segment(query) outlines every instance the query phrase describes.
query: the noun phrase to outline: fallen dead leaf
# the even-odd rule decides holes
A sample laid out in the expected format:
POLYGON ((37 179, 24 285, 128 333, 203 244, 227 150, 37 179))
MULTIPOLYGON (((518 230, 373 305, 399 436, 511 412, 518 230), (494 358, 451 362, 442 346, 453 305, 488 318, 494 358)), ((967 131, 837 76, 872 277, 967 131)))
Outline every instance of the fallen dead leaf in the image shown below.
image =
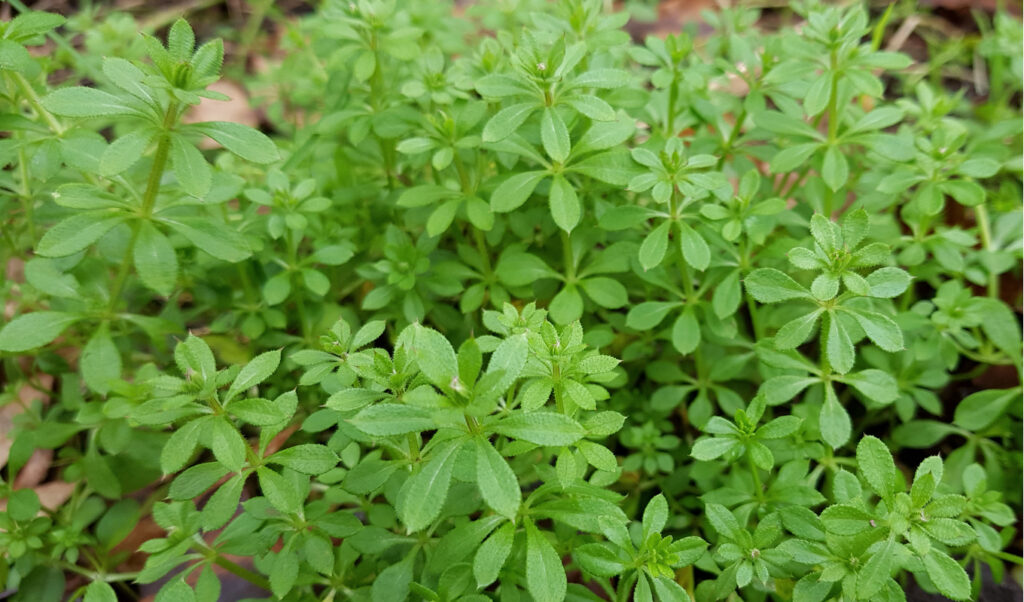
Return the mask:
MULTIPOLYGON (((208 89, 230 96, 230 100, 224 101, 203 98, 199 104, 191 108, 182 119, 187 123, 192 123, 208 121, 226 121, 239 123, 256 128, 259 124, 259 117, 257 113, 251 106, 247 92, 240 85, 229 80, 221 80, 210 85, 208 89)), ((209 149, 220 148, 220 145, 211 139, 207 138, 200 143, 200 148, 209 149)))
POLYGON ((32 488, 42 483, 52 464, 53 450, 47 449, 36 449, 19 472, 14 481, 14 489, 28 488, 32 488))

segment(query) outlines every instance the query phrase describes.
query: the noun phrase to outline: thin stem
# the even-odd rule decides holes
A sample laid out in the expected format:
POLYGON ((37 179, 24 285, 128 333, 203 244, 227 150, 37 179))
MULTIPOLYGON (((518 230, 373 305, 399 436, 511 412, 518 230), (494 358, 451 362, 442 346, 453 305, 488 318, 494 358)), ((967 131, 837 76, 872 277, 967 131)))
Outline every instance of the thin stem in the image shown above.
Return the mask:
POLYGON ((265 578, 258 574, 245 568, 238 564, 220 555, 214 550, 208 548, 213 554, 213 563, 233 574, 265 590, 270 591, 271 589, 269 581, 265 578))
MULTIPOLYGON (((675 255, 685 297, 685 304, 694 306, 697 302, 697 297, 686 261, 679 244, 675 244, 675 255)), ((704 388, 705 363, 699 342, 693 353, 697 375, 697 383, 699 387, 704 388)), ((673 189, 670 205, 672 219, 677 220, 681 219, 679 212, 679 194, 678 189, 673 189)))
POLYGON ((28 227, 30 239, 33 243, 36 241, 36 233, 34 217, 34 201, 30 185, 30 178, 28 168, 28 161, 26 160, 22 138, 19 134, 18 163, 19 178, 21 186, 20 195, 23 207, 23 210, 28 227))
POLYGON ((726 157, 731 151, 735 142, 739 135, 747 115, 747 110, 744 104, 730 132, 729 136, 724 145, 723 151, 716 165, 716 169, 721 170, 724 164, 726 157))
POLYGON ((30 83, 24 76, 16 72, 10 72, 15 80, 25 99, 36 114, 40 116, 57 136, 61 136, 65 131, 64 126, 48 111, 42 105, 39 97, 30 83))
MULTIPOLYGON (((983 203, 978 205, 974 209, 976 222, 978 226, 982 244, 982 248, 986 251, 992 252, 993 247, 989 216, 986 205, 983 203)), ((994 298, 999 298, 999 281, 997 275, 989 269, 987 291, 988 296, 994 298)))
MULTIPOLYGON (((830 63, 831 83, 828 107, 828 144, 830 150, 835 146, 838 136, 838 75, 836 71, 836 50, 833 48, 830 53, 830 63)), ((824 212, 825 216, 831 219, 833 210, 834 194, 831 188, 826 186, 824 205, 824 212)))
MULTIPOLYGON (((743 293, 746 301, 752 332, 755 342, 759 340, 763 337, 763 331, 757 311, 754 299, 744 287, 743 293)), ((745 236, 742 236, 739 244, 741 273, 744 277, 749 275, 751 262, 750 261, 748 242, 745 236)))
MULTIPOLYGON (((298 247, 301 242, 301 238, 296 240, 294 233, 290 228, 286 228, 285 235, 288 254, 288 271, 297 270, 299 265, 298 254, 298 247)), ((303 340, 309 341, 309 330, 302 291, 297 291, 295 298, 296 307, 300 328, 300 332, 303 340)))
POLYGON ((564 269, 567 283, 574 283, 576 279, 576 267, 569 233, 560 229, 560 235, 562 243, 564 269))
POLYGON ((473 233, 475 244, 481 257, 482 265, 485 277, 489 280, 492 274, 492 269, 489 252, 485 238, 482 231, 474 226, 471 226, 473 233))
POLYGON ((177 101, 172 101, 168 106, 165 114, 160 138, 149 174, 145 191, 143 195, 139 219, 133 220, 132 225, 132 233, 112 288, 108 308, 108 313, 113 313, 117 306, 131 266, 132 253, 138 238, 142 221, 149 220, 152 214, 160 188, 160 184, 169 155, 171 140, 170 133, 176 122, 178 115, 178 105, 177 101))
POLYGON ((675 106, 677 101, 678 91, 678 73, 670 85, 667 112, 667 133, 670 138, 676 135, 675 128, 675 117, 676 111, 675 106))
POLYGON ((758 468, 753 460, 753 456, 748 447, 746 455, 748 464, 755 486, 755 492, 757 499, 760 503, 764 503, 765 500, 763 487, 758 468))

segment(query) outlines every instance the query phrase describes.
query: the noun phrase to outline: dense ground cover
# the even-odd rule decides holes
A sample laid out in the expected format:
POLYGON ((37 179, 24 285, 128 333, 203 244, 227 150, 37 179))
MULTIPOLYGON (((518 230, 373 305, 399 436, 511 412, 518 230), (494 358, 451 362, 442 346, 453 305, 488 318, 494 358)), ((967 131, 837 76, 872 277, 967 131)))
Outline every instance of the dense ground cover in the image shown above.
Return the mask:
POLYGON ((632 37, 628 11, 596 0, 482 2, 467 9, 442 2, 328 2, 304 15, 283 15, 265 1, 225 45, 178 20, 140 38, 131 17, 87 10, 69 17, 26 10, 0 25, 0 265, 5 266, 0 354, 2 392, 0 585, 20 599, 108 601, 155 593, 158 602, 229 599, 237 579, 251 583, 250 595, 292 600, 904 600, 911 587, 958 600, 978 598, 983 583, 1020 580, 1021 450, 1021 25, 1008 12, 983 13, 959 39, 937 35, 936 17, 907 2, 879 11, 807 1, 767 12, 725 7, 668 36, 632 37), (255 98, 263 123, 208 120, 196 105, 229 100, 217 87, 222 67, 255 98))

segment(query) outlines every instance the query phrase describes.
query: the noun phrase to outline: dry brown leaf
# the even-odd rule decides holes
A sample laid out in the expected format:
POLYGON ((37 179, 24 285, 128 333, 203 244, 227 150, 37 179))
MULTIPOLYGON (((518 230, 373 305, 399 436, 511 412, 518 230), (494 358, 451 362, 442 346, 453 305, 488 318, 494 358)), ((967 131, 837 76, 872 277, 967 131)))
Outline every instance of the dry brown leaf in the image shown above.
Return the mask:
POLYGON ((53 450, 47 449, 36 449, 19 472, 14 481, 14 489, 27 488, 31 488, 43 482, 52 464, 53 450))
MULTIPOLYGON (((208 121, 225 121, 243 124, 252 127, 259 126, 259 114, 251 107, 247 92, 239 85, 229 80, 221 80, 210 85, 208 89, 230 96, 230 100, 224 101, 203 98, 200 103, 189 110, 182 120, 187 123, 192 123, 208 121)), ((211 139, 206 138, 200 143, 200 147, 206 149, 220 148, 220 145, 211 139)))

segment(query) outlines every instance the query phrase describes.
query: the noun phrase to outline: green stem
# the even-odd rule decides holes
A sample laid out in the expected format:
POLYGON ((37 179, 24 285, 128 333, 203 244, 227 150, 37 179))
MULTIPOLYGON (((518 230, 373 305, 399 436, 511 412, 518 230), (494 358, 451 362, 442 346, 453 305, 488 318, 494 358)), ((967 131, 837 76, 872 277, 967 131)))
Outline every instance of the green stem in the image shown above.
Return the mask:
MULTIPOLYGON (((299 266, 298 253, 298 247, 301 242, 301 238, 296 241, 293 231, 287 227, 285 235, 288 254, 288 271, 297 270, 299 266)), ((295 298, 296 308, 300 329, 300 333, 304 341, 309 341, 309 330, 302 291, 297 291, 295 298)))
POLYGON ((212 558, 214 564, 264 590, 271 591, 270 583, 267 579, 256 573, 247 569, 232 561, 220 555, 214 550, 208 548, 213 554, 212 558))
POLYGON ((576 267, 569 233, 560 229, 560 235, 562 243, 564 269, 567 283, 571 284, 575 282, 576 278, 576 267))
POLYGON ((825 323, 825 319, 831 320, 836 318, 830 313, 826 313, 822 320, 819 340, 820 352, 820 356, 821 376, 824 381, 828 381, 832 373, 832 368, 827 353, 827 345, 826 334, 829 326, 825 323))
POLYGON ((485 277, 489 280, 492 274, 492 269, 488 247, 483 232, 474 226, 471 226, 473 233, 475 244, 480 255, 483 267, 485 277))
MULTIPOLYGON (((688 306, 697 304, 697 296, 688 267, 679 244, 675 244, 675 255, 685 297, 685 302, 688 306)), ((697 383, 700 388, 704 388, 705 363, 699 342, 693 354, 697 375, 697 383)), ((677 189, 673 189, 670 205, 672 220, 682 220, 679 211, 679 193, 677 189)))
POLYGON ((763 487, 758 468, 753 459, 752 453, 748 449, 746 456, 749 468, 754 481, 756 498, 760 503, 764 503, 765 500, 763 487))
MULTIPOLYGON (((836 71, 836 64, 837 58, 835 48, 830 51, 830 66, 831 80, 830 95, 828 105, 828 143, 829 149, 833 148, 836 144, 838 136, 838 75, 836 71)), ((831 219, 833 210, 834 192, 830 188, 826 186, 826 192, 824 204, 824 212, 825 216, 831 219)))
MULTIPOLYGON (((992 237, 990 227, 990 222, 987 208, 983 202, 974 208, 976 222, 978 226, 982 244, 982 248, 986 251, 991 252, 993 248, 992 237)), ((998 276, 990 270, 988 270, 988 278, 987 293, 989 297, 999 299, 999 283, 998 276)))
POLYGON ((242 58, 243 65, 247 57, 263 22, 267 12, 273 3, 272 0, 257 0, 259 1, 249 3, 253 6, 253 11, 248 20, 242 33, 239 45, 239 51, 237 55, 242 58))
POLYGON ((22 74, 15 72, 10 72, 14 78, 25 99, 36 114, 40 116, 57 136, 61 136, 65 131, 64 126, 48 111, 42 106, 40 98, 28 80, 22 74))
POLYGON ((740 133, 743 124, 746 118, 747 114, 746 106, 744 104, 731 130, 728 138, 725 143, 721 156, 719 157, 716 165, 716 169, 721 170, 724 164, 726 157, 731 151, 734 144, 740 133))
POLYGON ((142 201, 142 205, 139 218, 132 221, 132 231, 129 243, 125 250, 120 267, 112 288, 108 308, 108 313, 113 313, 119 302, 132 262, 132 253, 140 232, 141 222, 151 218, 160 188, 160 184, 169 155, 171 140, 170 133, 178 118, 178 103, 172 101, 168 106, 165 114, 160 139, 153 160, 142 201))
MULTIPOLYGON (((763 336, 763 331, 757 311, 755 300, 744 287, 743 293, 746 301, 752 332, 755 342, 760 340, 763 336)), ((750 272, 751 260, 749 252, 748 242, 745 236, 740 239, 740 265, 741 273, 744 277, 748 276, 750 272)))
POLYGON ((34 201, 30 185, 30 178, 28 170, 28 162, 25 156, 24 147, 21 143, 23 137, 19 135, 18 162, 19 179, 21 184, 21 190, 20 195, 23 207, 23 210, 28 227, 30 239, 34 245, 36 238, 36 232, 34 218, 34 201))
POLYGON ((677 101, 678 91, 678 74, 673 79, 671 85, 670 84, 667 112, 667 131, 668 137, 672 137, 676 135, 675 128, 675 116, 676 112, 675 107, 677 101))

